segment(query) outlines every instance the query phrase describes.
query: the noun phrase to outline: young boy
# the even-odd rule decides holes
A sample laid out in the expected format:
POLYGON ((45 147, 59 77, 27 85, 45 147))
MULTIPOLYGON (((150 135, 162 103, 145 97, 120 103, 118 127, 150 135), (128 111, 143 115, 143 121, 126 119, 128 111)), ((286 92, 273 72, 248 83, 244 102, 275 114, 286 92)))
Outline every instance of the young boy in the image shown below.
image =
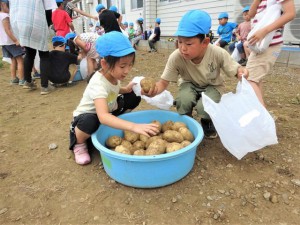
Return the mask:
POLYGON ((65 53, 65 48, 66 42, 64 37, 60 36, 54 36, 52 39, 53 49, 50 53, 51 71, 52 72, 50 77, 47 78, 53 83, 56 84, 63 84, 67 86, 72 86, 73 84, 72 82, 74 78, 75 74, 76 71, 72 71, 72 76, 69 70, 69 66, 72 64, 77 64, 78 60, 82 59, 81 58, 80 53, 78 56, 74 54, 66 52, 65 53))
POLYGON ((219 26, 217 30, 218 35, 219 33, 220 39, 220 40, 216 45, 221 47, 224 48, 230 42, 231 42, 233 30, 237 27, 237 23, 229 22, 228 23, 228 19, 229 17, 227 12, 223 12, 219 14, 218 20, 220 25, 219 26))
POLYGON ((157 52, 157 50, 156 50, 154 45, 155 43, 156 42, 160 40, 161 31, 160 28, 161 19, 160 18, 156 18, 155 24, 154 35, 152 39, 148 41, 150 49, 149 52, 157 52))
POLYGON ((0 0, 0 46, 2 46, 3 56, 11 59, 10 71, 11 73, 11 79, 10 83, 13 84, 18 84, 22 86, 23 86, 25 82, 24 77, 24 63, 22 55, 25 53, 22 49, 18 40, 14 35, 11 29, 10 23, 9 16, 8 0, 0 0), (18 71, 18 78, 16 75, 17 69, 18 71))
MULTIPOLYGON (((295 18, 295 6, 293 0, 276 0, 276 4, 282 4, 282 12, 281 16, 277 20, 256 32, 250 37, 248 39, 249 44, 252 45, 260 41, 270 32, 276 30, 270 45, 268 49, 262 53, 258 54, 251 52, 246 67, 249 71, 249 80, 257 96, 261 103, 265 106, 263 98, 262 87, 262 79, 267 75, 274 64, 280 52, 281 46, 283 42, 282 31, 283 26, 287 23, 295 18)), ((267 4, 267 0, 253 0, 253 2, 248 13, 251 19, 254 17, 253 27, 259 22, 259 18, 265 13, 267 4)))
POLYGON ((216 102, 219 102, 224 88, 224 80, 221 76, 221 69, 228 76, 237 76, 240 80, 243 74, 247 79, 248 71, 233 60, 227 51, 214 45, 210 44, 209 34, 211 26, 211 19, 208 13, 200 10, 193 10, 188 12, 182 17, 175 35, 178 36, 178 48, 170 55, 166 66, 160 80, 156 84, 155 88, 151 89, 148 93, 141 93, 152 97, 164 91, 171 81, 176 82, 180 74, 182 81, 179 86, 179 91, 175 100, 177 110, 179 114, 192 116, 193 107, 201 118, 201 123, 203 127, 206 138, 216 138, 217 134, 209 115, 205 113, 201 98, 202 91, 216 102))
POLYGON ((243 16, 244 22, 240 23, 235 33, 236 36, 239 41, 239 43, 235 46, 236 43, 234 43, 230 44, 229 49, 232 53, 235 48, 236 47, 238 51, 241 57, 241 61, 237 62, 243 66, 245 66, 247 62, 246 54, 245 56, 244 44, 251 29, 250 16, 249 18, 248 13, 250 8, 249 6, 245 6, 243 10, 243 16))
POLYGON ((134 24, 135 23, 131 22, 129 24, 128 34, 130 42, 133 38, 134 38, 135 34, 134 24))
POLYGON ((56 33, 57 36, 61 36, 64 37, 70 32, 70 28, 74 33, 75 29, 73 25, 72 20, 66 11, 64 10, 63 5, 63 0, 56 0, 57 6, 58 7, 52 14, 52 20, 56 33))

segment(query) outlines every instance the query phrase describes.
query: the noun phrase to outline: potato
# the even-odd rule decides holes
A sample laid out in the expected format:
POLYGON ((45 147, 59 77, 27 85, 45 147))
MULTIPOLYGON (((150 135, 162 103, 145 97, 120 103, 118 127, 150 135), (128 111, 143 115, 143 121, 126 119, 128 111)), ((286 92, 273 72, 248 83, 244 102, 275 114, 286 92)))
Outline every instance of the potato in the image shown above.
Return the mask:
POLYGON ((180 127, 186 127, 186 124, 182 122, 177 121, 176 123, 175 121, 172 127, 172 130, 178 131, 180 127))
POLYGON ((160 155, 161 154, 159 150, 157 149, 153 149, 155 148, 151 149, 147 149, 145 152, 145 155, 160 155))
POLYGON ((141 149, 145 149, 145 142, 139 140, 135 142, 132 144, 132 149, 135 150, 141 149))
POLYGON ((139 139, 139 134, 129 131, 125 130, 124 133, 124 139, 132 143, 133 143, 139 139))
POLYGON ((140 150, 136 150, 133 154, 133 155, 137 155, 142 156, 146 154, 146 151, 142 149, 138 149, 140 150))
POLYGON ((191 145, 191 142, 186 140, 183 140, 185 141, 181 142, 182 148, 183 148, 189 145, 190 143, 191 145))
POLYGON ((151 78, 143 78, 140 82, 141 87, 144 92, 147 93, 151 90, 150 89, 155 87, 155 80, 151 78))
POLYGON ((158 140, 154 140, 148 147, 147 150, 154 149, 155 149, 160 153, 158 154, 162 154, 165 153, 166 145, 165 141, 161 139, 156 139, 158 140))
POLYGON ((163 139, 167 141, 168 142, 175 142, 180 143, 184 140, 182 134, 177 131, 173 130, 168 130, 164 132, 163 135, 163 139))
POLYGON ((180 127, 178 131, 180 132, 178 133, 181 133, 185 141, 186 140, 192 142, 194 141, 194 137, 191 131, 186 127, 180 127))
POLYGON ((172 125, 173 127, 174 122, 170 120, 166 121, 166 122, 162 124, 162 130, 160 131, 165 132, 167 130, 172 130, 172 125))
POLYGON ((130 155, 132 155, 131 151, 123 146, 124 145, 118 145, 120 146, 116 146, 115 151, 119 153, 130 155))
POLYGON ((162 125, 160 121, 156 120, 155 120, 150 123, 153 123, 158 125, 158 129, 160 133, 161 131, 162 125))
POLYGON ((162 137, 160 136, 154 136, 150 137, 147 141, 145 145, 146 148, 148 148, 148 147, 153 141, 158 139, 162 139, 162 137))
POLYGON ((166 152, 168 153, 176 151, 182 148, 182 145, 181 144, 176 142, 171 142, 173 143, 167 143, 166 148, 166 152))
POLYGON ((131 142, 130 142, 126 140, 122 140, 121 145, 128 149, 131 149, 132 147, 132 146, 131 142))
POLYGON ((106 145, 107 147, 112 149, 121 144, 122 140, 122 138, 118 136, 114 135, 115 136, 111 136, 107 139, 106 140, 106 145))
POLYGON ((140 133, 139 140, 140 140, 146 143, 149 138, 148 136, 141 134, 140 133))

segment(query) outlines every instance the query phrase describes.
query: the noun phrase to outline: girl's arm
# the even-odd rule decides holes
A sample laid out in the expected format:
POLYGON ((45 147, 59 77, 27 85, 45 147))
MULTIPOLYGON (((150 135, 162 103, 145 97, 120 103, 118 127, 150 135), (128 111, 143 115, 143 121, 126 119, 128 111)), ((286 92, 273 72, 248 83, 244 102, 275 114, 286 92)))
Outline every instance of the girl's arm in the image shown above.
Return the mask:
POLYGON ((250 10, 248 12, 249 17, 252 18, 256 15, 257 9, 259 5, 261 2, 261 0, 253 0, 252 4, 251 5, 250 10))
POLYGON ((73 10, 82 15, 90 18, 96 20, 98 20, 98 16, 93 16, 77 8, 73 8, 73 10))
POLYGON ((121 87, 119 92, 120 94, 124 94, 132 92, 133 89, 131 88, 136 84, 132 82, 131 82, 125 87, 121 87))
POLYGON ((156 124, 139 124, 124 120, 119 118, 115 116, 110 113, 109 112, 106 99, 102 98, 100 98, 94 100, 95 105, 98 118, 99 118, 100 123, 114 128, 122 130, 126 130, 145 135, 149 137, 151 135, 155 135, 159 132, 158 127, 156 124))
POLYGON ((6 17, 6 18, 2 20, 3 26, 6 33, 13 42, 18 46, 20 45, 19 41, 18 40, 14 35, 11 29, 10 22, 8 17, 6 17))

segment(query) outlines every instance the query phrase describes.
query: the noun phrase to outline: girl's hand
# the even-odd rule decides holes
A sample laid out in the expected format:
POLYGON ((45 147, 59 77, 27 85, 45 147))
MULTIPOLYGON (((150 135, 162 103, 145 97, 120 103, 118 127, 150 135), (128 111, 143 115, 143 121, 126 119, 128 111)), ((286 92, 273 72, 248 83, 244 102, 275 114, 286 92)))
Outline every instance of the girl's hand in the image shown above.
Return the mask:
POLYGON ((132 131, 136 133, 142 134, 147 136, 148 137, 153 136, 159 133, 158 126, 159 125, 151 123, 149 124, 134 124, 132 131))
POLYGON ((266 30, 263 28, 261 29, 260 29, 251 36, 248 40, 250 45, 255 45, 256 43, 261 41, 267 34, 266 30))
POLYGON ((249 74, 248 70, 244 67, 239 67, 237 72, 237 76, 240 81, 242 78, 243 75, 245 79, 247 79, 249 75, 249 74))
POLYGON ((130 82, 125 88, 125 93, 129 93, 133 91, 132 87, 133 89, 133 86, 137 83, 130 82))

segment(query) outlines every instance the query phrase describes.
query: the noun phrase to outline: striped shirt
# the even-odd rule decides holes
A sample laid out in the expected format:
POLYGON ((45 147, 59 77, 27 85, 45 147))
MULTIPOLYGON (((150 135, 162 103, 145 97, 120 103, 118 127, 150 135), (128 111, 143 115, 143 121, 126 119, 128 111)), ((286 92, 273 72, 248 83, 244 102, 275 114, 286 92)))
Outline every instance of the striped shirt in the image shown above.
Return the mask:
MULTIPOLYGON (((263 16, 266 11, 267 7, 267 0, 261 0, 261 2, 258 7, 257 10, 256 14, 252 21, 252 30, 254 27, 260 20, 263 16)), ((276 30, 276 31, 270 44, 270 46, 279 44, 283 43, 283 37, 282 35, 283 31, 283 27, 281 28, 276 30)), ((276 0, 276 4, 279 4, 285 1, 286 0, 276 0)))

